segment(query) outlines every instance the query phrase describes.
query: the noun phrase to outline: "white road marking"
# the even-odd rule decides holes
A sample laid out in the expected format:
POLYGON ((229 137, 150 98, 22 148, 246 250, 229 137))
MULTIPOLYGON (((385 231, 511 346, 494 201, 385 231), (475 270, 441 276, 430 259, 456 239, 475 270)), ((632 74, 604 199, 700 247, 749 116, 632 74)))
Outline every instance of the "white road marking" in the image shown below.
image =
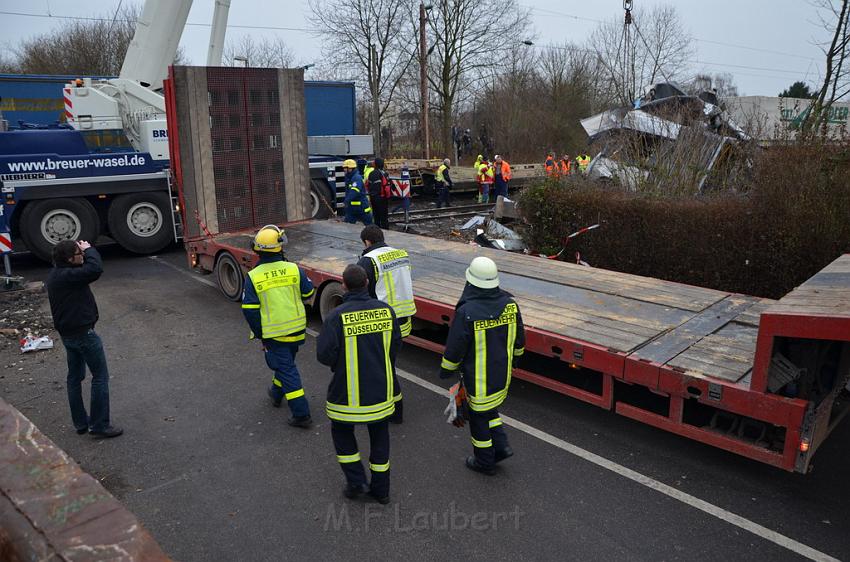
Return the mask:
POLYGON ((218 287, 216 283, 210 280, 200 276, 198 274, 173 264, 167 261, 159 259, 155 254, 154 256, 149 256, 149 258, 176 271, 181 274, 186 276, 198 282, 212 287, 218 289, 218 287))
MULTIPOLYGON (((685 504, 798 554, 808 559, 819 562, 841 562, 840 560, 720 507, 714 505, 626 467, 508 416, 500 414, 503 423, 575 456, 685 504)), ((447 390, 402 369, 397 369, 397 374, 407 380, 441 396, 447 397, 447 390)), ((205 279, 190 275, 196 281, 214 286, 215 284, 205 279)), ((189 273, 167 262, 159 262, 188 275, 189 273)), ((311 328, 307 328, 306 333, 317 338, 318 332, 311 328)))

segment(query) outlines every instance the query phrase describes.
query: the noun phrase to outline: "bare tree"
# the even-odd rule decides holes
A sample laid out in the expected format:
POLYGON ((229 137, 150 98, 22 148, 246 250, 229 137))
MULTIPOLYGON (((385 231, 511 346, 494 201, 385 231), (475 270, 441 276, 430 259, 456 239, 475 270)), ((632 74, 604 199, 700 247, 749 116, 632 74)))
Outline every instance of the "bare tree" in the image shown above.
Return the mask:
POLYGON ((250 35, 243 35, 239 40, 227 42, 223 54, 223 66, 239 66, 243 63, 237 57, 245 58, 249 66, 264 68, 286 68, 292 66, 294 59, 294 53, 282 38, 276 37, 272 39, 264 38, 256 40, 250 35))
MULTIPOLYGON (((136 21, 139 15, 139 9, 134 6, 126 6, 120 11, 89 20, 67 20, 49 32, 24 41, 18 48, 12 49, 15 56, 14 66, 18 72, 36 74, 65 74, 83 76, 117 76, 120 72, 126 52, 135 32, 136 21)), ((175 59, 175 64, 182 64, 184 58, 182 50, 178 50, 175 59)))
POLYGON ((610 95, 623 105, 627 105, 640 95, 642 90, 660 81, 673 81, 681 77, 694 53, 694 40, 685 29, 675 7, 667 5, 657 5, 647 9, 640 9, 630 12, 629 24, 619 18, 599 25, 589 39, 588 46, 597 55, 598 63, 605 71, 610 85, 610 95))
POLYGON ((344 68, 343 73, 354 77, 367 94, 372 110, 370 119, 375 140, 375 150, 380 152, 380 140, 381 120, 391 106, 394 96, 412 61, 411 53, 405 47, 405 43, 410 42, 412 35, 408 23, 410 0, 309 0, 311 13, 308 17, 312 24, 318 28, 317 35, 323 38, 323 53, 327 64, 344 68))
POLYGON ((816 9, 822 26, 832 35, 831 41, 822 47, 825 57, 825 67, 822 85, 802 126, 803 132, 817 131, 825 127, 829 118, 829 110, 833 103, 842 99, 850 92, 850 69, 846 64, 850 39, 850 0, 810 0, 811 5, 816 9))
POLYGON ((437 107, 441 114, 441 134, 443 150, 447 150, 451 145, 451 129, 456 103, 464 101, 465 97, 475 91, 474 83, 481 80, 491 72, 501 72, 505 58, 517 44, 528 38, 526 34, 530 28, 529 9, 521 7, 515 0, 435 0, 428 15, 430 63, 428 69, 428 81, 436 97, 437 107))
POLYGON ((14 49, 21 72, 39 74, 55 74, 117 76, 120 71, 126 51, 135 31, 135 23, 140 11, 134 6, 127 6, 117 13, 105 14, 102 18, 89 20, 66 20, 55 29, 49 32, 24 41, 18 48, 14 49))
POLYGON ((713 91, 721 101, 730 97, 738 97, 738 87, 734 83, 734 78, 731 73, 703 74, 696 74, 688 88, 691 93, 696 94, 702 91, 713 91))

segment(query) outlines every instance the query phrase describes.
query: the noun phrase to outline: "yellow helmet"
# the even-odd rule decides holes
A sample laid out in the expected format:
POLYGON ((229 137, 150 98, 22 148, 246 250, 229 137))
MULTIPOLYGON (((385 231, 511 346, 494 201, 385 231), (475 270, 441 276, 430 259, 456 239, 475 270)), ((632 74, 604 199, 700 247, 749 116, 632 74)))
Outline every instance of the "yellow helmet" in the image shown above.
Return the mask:
POLYGON ((282 246, 287 240, 284 231, 273 224, 262 227, 255 236, 253 246, 254 251, 276 253, 282 251, 282 246))
POLYGON ((357 165, 354 159, 346 159, 343 163, 343 168, 346 168, 353 169, 357 168, 357 165))

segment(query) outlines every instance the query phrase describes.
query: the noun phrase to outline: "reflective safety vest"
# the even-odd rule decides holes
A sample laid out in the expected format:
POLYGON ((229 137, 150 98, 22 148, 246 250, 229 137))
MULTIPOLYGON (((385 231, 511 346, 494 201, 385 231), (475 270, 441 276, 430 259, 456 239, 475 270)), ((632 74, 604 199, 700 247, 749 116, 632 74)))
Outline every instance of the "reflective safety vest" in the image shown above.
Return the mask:
POLYGON ((547 175, 557 175, 558 171, 558 166, 554 159, 546 157, 547 158, 544 164, 545 171, 547 175))
POLYGON ((375 169, 375 168, 367 164, 364 168, 363 179, 364 185, 368 185, 369 183, 369 177, 371 174, 375 169))
POLYGON ((478 179, 479 183, 492 183, 494 180, 494 171, 492 167, 487 163, 482 162, 478 168, 478 179))
POLYGON ((443 183, 445 182, 444 173, 448 168, 445 164, 442 164, 437 170, 435 178, 437 182, 443 183))
POLYGON ((499 407, 506 398, 511 379, 514 358, 523 355, 525 340, 522 321, 518 305, 504 291, 496 299, 470 300, 460 306, 451 325, 441 366, 446 371, 462 371, 463 382, 467 392, 470 408, 475 411, 486 411, 499 407))
POLYGON ((585 172, 591 160, 590 156, 586 155, 580 155, 576 157, 577 165, 578 163, 578 168, 580 172, 585 172))
MULTIPOLYGON (((306 315, 300 288, 301 273, 297 265, 290 262, 276 261, 258 265, 248 273, 259 300, 259 305, 263 339, 275 338, 281 341, 286 341, 285 337, 306 330, 306 315)), ((303 335, 296 338, 303 340, 303 335)))
POLYGON ((366 423, 383 420, 394 412, 396 387, 394 361, 401 339, 396 320, 391 308, 368 296, 365 290, 352 299, 347 294, 345 302, 332 312, 327 319, 317 341, 317 359, 333 369, 334 374, 328 388, 326 412, 331 420, 352 423, 366 423))
POLYGON ((378 299, 391 305, 399 319, 416 315, 416 307, 414 299, 409 255, 405 250, 397 249, 387 246, 383 246, 368 252, 363 256, 370 258, 374 264, 376 272, 375 293, 378 299))
POLYGON ((560 170, 563 175, 568 175, 571 171, 571 161, 569 160, 563 160, 563 158, 560 162, 560 170))

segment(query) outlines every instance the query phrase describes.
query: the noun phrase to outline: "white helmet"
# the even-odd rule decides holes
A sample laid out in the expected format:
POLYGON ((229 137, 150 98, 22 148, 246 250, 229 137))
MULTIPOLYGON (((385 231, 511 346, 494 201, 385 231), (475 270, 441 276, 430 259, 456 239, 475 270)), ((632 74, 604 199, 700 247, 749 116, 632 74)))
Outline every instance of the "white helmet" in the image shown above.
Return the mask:
POLYGON ((466 278, 468 282, 474 286, 485 289, 494 288, 499 287, 499 279, 497 266, 493 260, 487 257, 480 256, 473 259, 466 271, 466 278))
POLYGON ((443 161, 443 164, 447 166, 449 166, 451 164, 451 160, 449 158, 445 158, 443 161))

